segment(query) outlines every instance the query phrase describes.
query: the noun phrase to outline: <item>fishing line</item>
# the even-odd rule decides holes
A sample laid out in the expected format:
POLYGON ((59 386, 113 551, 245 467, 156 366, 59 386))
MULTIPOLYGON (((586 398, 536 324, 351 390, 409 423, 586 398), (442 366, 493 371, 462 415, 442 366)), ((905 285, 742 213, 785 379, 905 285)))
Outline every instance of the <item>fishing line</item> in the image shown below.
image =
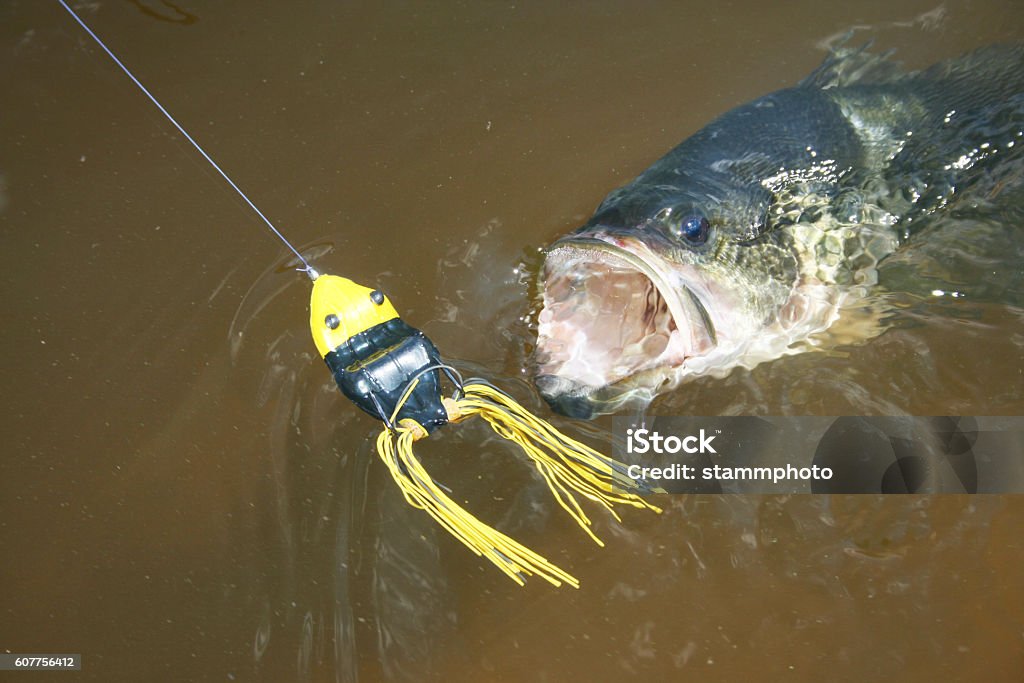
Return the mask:
POLYGON ((306 273, 314 281, 319 274, 303 256, 260 210, 228 175, 168 111, 127 67, 63 0, 57 0, 76 21, 96 42, 158 109, 195 148, 254 211, 263 221, 270 230, 292 251, 305 267, 297 270, 306 273))
POLYGON ((303 264, 313 284, 310 302, 310 329, 314 343, 342 393, 358 407, 384 424, 377 438, 377 453, 409 504, 424 511, 474 553, 485 558, 520 585, 532 574, 556 585, 580 586, 578 580, 539 554, 478 519, 448 494, 452 491, 433 479, 414 452, 414 443, 446 425, 478 416, 500 437, 516 444, 557 502, 596 543, 603 546, 577 497, 584 498, 608 511, 616 521, 621 521, 613 506, 621 505, 661 512, 641 496, 652 490, 628 476, 627 466, 562 433, 520 405, 512 396, 482 379, 463 380, 423 332, 406 324, 385 294, 342 277, 318 273, 222 169, 63 0, 57 0, 303 264), (450 398, 442 393, 443 377, 456 387, 450 398))

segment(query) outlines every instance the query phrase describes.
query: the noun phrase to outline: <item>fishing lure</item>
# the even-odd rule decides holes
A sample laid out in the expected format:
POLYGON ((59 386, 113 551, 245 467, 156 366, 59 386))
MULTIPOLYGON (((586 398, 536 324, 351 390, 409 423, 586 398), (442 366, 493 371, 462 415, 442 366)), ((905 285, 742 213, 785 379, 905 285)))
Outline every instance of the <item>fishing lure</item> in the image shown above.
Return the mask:
POLYGON ((458 372, 444 361, 434 344, 420 331, 403 322, 387 295, 341 277, 314 273, 310 307, 310 326, 313 340, 342 393, 364 411, 385 423, 377 441, 377 452, 410 504, 425 511, 476 554, 485 557, 520 585, 526 575, 537 575, 558 586, 563 582, 578 587, 577 579, 520 543, 483 523, 459 505, 431 478, 413 452, 413 444, 444 425, 477 415, 483 418, 497 434, 518 444, 547 484, 555 499, 599 545, 604 545, 590 527, 591 523, 573 493, 605 506, 618 521, 613 505, 620 504, 660 511, 635 492, 638 484, 626 474, 626 466, 567 436, 530 413, 506 393, 480 378, 463 382, 458 372), (456 388, 451 398, 442 394, 444 377, 456 388))
POLYGON ((532 462, 558 502, 599 546, 603 544, 590 527, 591 523, 574 494, 578 494, 608 509, 621 522, 613 507, 617 503, 661 512, 642 497, 638 483, 627 475, 624 465, 565 435, 518 404, 512 397, 481 378, 464 381, 454 367, 445 363, 436 347, 422 332, 406 324, 385 294, 334 275, 321 275, 87 25, 75 13, 64 0, 57 0, 178 130, 294 254, 313 283, 310 304, 310 324, 313 340, 343 394, 364 411, 381 420, 384 426, 376 441, 377 452, 409 503, 425 511, 475 553, 488 559, 521 586, 529 575, 538 575, 556 586, 566 583, 578 588, 579 580, 528 548, 477 519, 457 503, 432 479, 413 452, 413 444, 444 425, 480 415, 499 436, 515 442, 532 462), (451 397, 442 395, 445 377, 455 389, 451 397))

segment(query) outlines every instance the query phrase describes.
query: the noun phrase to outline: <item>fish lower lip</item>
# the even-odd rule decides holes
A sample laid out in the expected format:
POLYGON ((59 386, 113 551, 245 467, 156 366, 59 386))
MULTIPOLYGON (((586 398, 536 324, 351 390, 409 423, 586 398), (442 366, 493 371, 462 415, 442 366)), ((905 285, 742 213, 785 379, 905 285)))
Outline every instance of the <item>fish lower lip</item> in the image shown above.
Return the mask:
POLYGON ((591 419, 595 414, 595 408, 588 399, 589 388, 580 386, 571 381, 556 375, 542 374, 535 378, 535 385, 542 396, 558 413, 577 419, 591 419))

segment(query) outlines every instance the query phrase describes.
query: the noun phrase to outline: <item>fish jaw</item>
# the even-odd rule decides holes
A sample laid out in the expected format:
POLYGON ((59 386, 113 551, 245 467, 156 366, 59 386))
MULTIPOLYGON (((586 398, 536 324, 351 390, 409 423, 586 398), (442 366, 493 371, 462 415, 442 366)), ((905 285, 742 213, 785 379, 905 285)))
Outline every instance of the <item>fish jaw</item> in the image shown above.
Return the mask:
POLYGON ((538 318, 538 340, 535 355, 535 385, 555 411, 584 420, 631 406, 647 406, 654 398, 697 376, 724 377, 738 367, 751 368, 763 362, 817 348, 820 334, 837 322, 841 306, 855 293, 813 276, 813 261, 773 296, 758 298, 750 294, 763 284, 741 269, 688 262, 649 234, 629 235, 621 230, 592 230, 568 237, 549 247, 541 275, 543 306, 538 318))
POLYGON ((695 268, 673 263, 657 255, 641 240, 601 232, 570 237, 556 243, 548 250, 542 275, 544 304, 538 319, 536 386, 557 411, 586 419, 597 413, 611 412, 630 402, 646 403, 678 383, 688 362, 712 354, 719 344, 717 323, 705 302, 713 301, 713 285, 695 268))

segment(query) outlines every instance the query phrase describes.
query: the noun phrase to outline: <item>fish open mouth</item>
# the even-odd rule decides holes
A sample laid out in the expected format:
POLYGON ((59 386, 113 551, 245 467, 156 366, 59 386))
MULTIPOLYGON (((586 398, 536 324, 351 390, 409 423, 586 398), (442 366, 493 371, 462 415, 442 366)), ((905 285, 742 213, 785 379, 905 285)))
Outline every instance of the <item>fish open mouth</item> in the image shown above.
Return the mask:
POLYGON ((539 316, 536 382, 539 390, 555 408, 573 415, 588 411, 568 404, 590 401, 597 392, 631 381, 615 394, 645 388, 654 389, 667 378, 667 372, 682 366, 689 357, 704 353, 715 344, 714 326, 700 298, 684 285, 669 283, 670 275, 659 272, 650 258, 644 258, 623 247, 595 238, 575 238, 558 242, 545 257, 543 307, 539 316))

